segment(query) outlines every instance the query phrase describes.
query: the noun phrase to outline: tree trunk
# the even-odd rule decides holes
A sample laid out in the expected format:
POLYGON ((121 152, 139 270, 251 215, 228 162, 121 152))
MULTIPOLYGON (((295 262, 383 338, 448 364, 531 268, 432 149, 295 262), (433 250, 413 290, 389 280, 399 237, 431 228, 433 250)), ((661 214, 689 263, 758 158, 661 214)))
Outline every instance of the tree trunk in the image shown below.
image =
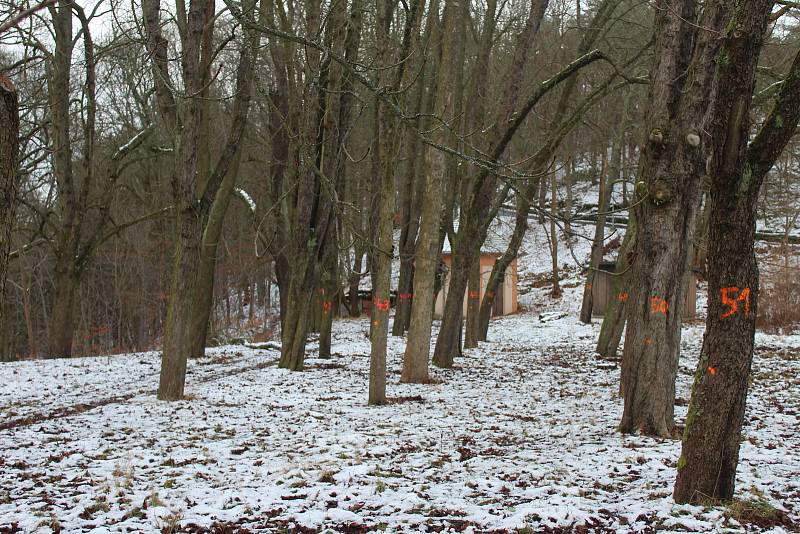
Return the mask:
MULTIPOLYGON (((200 137, 204 111, 201 95, 208 66, 200 59, 205 30, 214 14, 213 4, 199 0, 192 0, 181 24, 185 24, 181 37, 181 70, 183 86, 189 96, 180 107, 180 117, 171 85, 167 60, 167 42, 161 33, 160 6, 156 0, 142 1, 148 49, 150 54, 157 100, 162 119, 172 135, 176 148, 172 178, 172 187, 175 216, 175 245, 158 396, 159 400, 178 400, 183 398, 187 360, 192 348, 192 315, 203 239, 204 223, 225 177, 241 140, 249 105, 252 62, 252 50, 257 43, 257 35, 251 30, 241 48, 236 78, 236 93, 232 124, 220 158, 207 181, 198 176, 200 137)), ((249 2, 246 8, 248 16, 252 16, 255 2, 249 2)))
POLYGON ((19 114, 18 99, 16 91, 10 80, 4 76, 0 74, 0 124, 4 125, 0 130, 0 361, 9 361, 13 359, 13 354, 9 345, 9 328, 6 308, 8 300, 5 295, 6 280, 8 275, 8 261, 11 245, 11 237, 16 213, 18 184, 19 124, 19 114))
POLYGON ((72 356, 72 347, 75 327, 74 320, 77 297, 80 287, 80 275, 72 264, 72 258, 58 258, 54 282, 55 292, 50 319, 51 323, 48 341, 48 352, 45 358, 68 358, 72 356))
POLYGON ((704 280, 707 276, 706 261, 707 256, 711 206, 710 192, 704 193, 704 200, 701 215, 698 219, 693 246, 692 259, 692 269, 701 274, 704 280))
POLYGON ((575 172, 574 158, 570 156, 564 166, 565 171, 564 182, 566 191, 564 220, 565 232, 565 241, 568 245, 572 243, 573 237, 571 219, 573 215, 573 183, 575 172))
MULTIPOLYGON (((462 355, 460 343, 464 316, 463 312, 464 300, 467 289, 469 275, 472 264, 479 254, 473 250, 468 254, 452 254, 451 259, 450 270, 447 283, 447 291, 441 325, 436 344, 432 361, 437 367, 448 368, 452 367, 455 357, 462 355)), ((481 243, 477 243, 478 248, 481 243)))
MULTIPOLYGON (((377 127, 378 158, 381 163, 379 173, 375 178, 374 193, 377 197, 376 223, 377 227, 371 255, 372 276, 373 282, 370 337, 371 344, 369 378, 368 405, 383 405, 386 401, 386 363, 390 301, 390 285, 391 275, 393 215, 394 182, 389 148, 392 144, 388 137, 392 134, 387 112, 378 102, 380 118, 377 127)), ((388 35, 390 15, 388 11, 388 1, 380 0, 377 2, 379 13, 379 47, 385 47, 381 65, 385 65, 388 58, 388 35)))
MULTIPOLYGON (((425 146, 425 184, 420 219, 420 226, 414 263, 413 296, 406 349, 403 357, 402 382, 423 383, 428 381, 428 368, 434 300, 434 289, 441 251, 439 236, 443 198, 443 183, 445 175, 445 154, 432 146, 425 146)), ((441 50, 433 110, 435 115, 445 120, 453 116, 455 104, 451 90, 455 74, 453 66, 455 39, 454 32, 456 17, 445 15, 445 28, 440 32, 435 21, 432 27, 431 42, 436 43, 441 35, 441 50)), ((445 0, 445 13, 460 13, 460 0, 445 0)), ((447 143, 444 129, 437 129, 432 136, 436 143, 447 143)))
POLYGON ((166 321, 163 351, 158 393, 158 400, 183 400, 187 361, 190 350, 191 315, 196 283, 200 245, 202 239, 201 218, 192 204, 180 210, 176 217, 176 232, 169 302, 166 321))
POLYGON ((707 4, 699 25, 695 25, 695 3, 691 0, 671 0, 669 8, 657 11, 655 60, 651 74, 650 107, 646 119, 648 136, 640 161, 640 179, 636 187, 638 229, 634 262, 631 273, 631 288, 621 374, 624 391, 624 409, 619 431, 666 437, 673 436, 675 385, 680 345, 682 304, 684 302, 692 236, 699 200, 701 178, 705 165, 703 141, 704 118, 711 101, 713 69, 720 43, 716 37, 729 18, 730 5, 707 4))
MULTIPOLYGON (((407 166, 403 190, 401 194, 401 209, 400 268, 398 286, 398 296, 392 332, 393 336, 402 336, 409 328, 413 298, 415 254, 419 229, 423 191, 426 183, 426 169, 424 161, 424 153, 426 149, 416 135, 407 140, 407 166)), ((430 129, 430 119, 435 103, 435 84, 429 82, 427 90, 425 83, 418 83, 412 109, 413 114, 421 114, 415 127, 423 131, 430 129)), ((421 41, 418 45, 423 48, 430 46, 435 50, 437 45, 429 45, 432 35, 438 35, 438 18, 432 14, 439 12, 439 0, 432 0, 421 41)), ((438 58, 432 53, 424 65, 424 80, 434 80, 438 69, 438 58)), ((419 8, 421 17, 423 11, 422 4, 419 8)))
POLYGON ((595 275, 602 261, 605 235, 605 229, 606 213, 608 209, 610 193, 613 189, 613 180, 608 180, 605 148, 602 157, 602 165, 599 183, 599 191, 598 214, 592 246, 586 282, 584 286, 583 299, 580 314, 580 321, 586 324, 591 324, 593 308, 593 286, 595 279, 595 275))
POLYGON ((352 273, 349 280, 349 291, 348 295, 349 299, 349 309, 351 317, 360 317, 361 311, 361 307, 359 295, 359 285, 363 260, 364 251, 360 246, 356 245, 354 248, 354 263, 352 269, 352 273))
POLYGON ((190 348, 190 357, 195 358, 202 357, 205 353, 208 331, 213 304, 215 273, 217 258, 217 251, 219 240, 222 234, 224 220, 235 185, 239 169, 241 155, 238 151, 212 206, 204 229, 198 265, 198 272, 192 308, 191 331, 189 335, 190 348))
POLYGON ((326 249, 323 261, 324 269, 321 281, 320 309, 321 315, 319 333, 319 357, 323 359, 331 359, 331 350, 333 319, 335 315, 338 301, 338 271, 337 267, 338 257, 338 245, 334 235, 332 235, 332 243, 326 249))
POLYGON ((629 267, 634 260, 632 256, 635 248, 636 232, 635 217, 631 217, 628 224, 618 256, 612 284, 611 298, 607 302, 595 351, 604 358, 611 359, 616 357, 619 345, 626 322, 630 290, 629 267))
POLYGON ((414 266, 414 252, 419 226, 420 217, 419 206, 422 202, 419 191, 424 184, 424 175, 421 171, 421 166, 417 161, 417 156, 423 148, 420 142, 415 139, 408 139, 408 146, 409 164, 406 174, 404 186, 403 200, 401 208, 403 214, 399 247, 400 257, 400 268, 397 292, 398 296, 392 330, 392 336, 402 336, 408 328, 413 297, 414 266))
POLYGON ((468 278, 467 296, 468 295, 464 343, 464 348, 474 348, 478 346, 479 330, 479 320, 481 288, 482 276, 480 258, 480 253, 478 257, 473 259, 468 278))
POLYGON ((386 161, 382 175, 378 178, 380 199, 377 237, 373 253, 373 296, 370 335, 371 345, 368 404, 379 405, 386 403, 386 363, 390 298, 391 263, 392 257, 392 207, 394 182, 391 170, 391 162, 386 161))
POLYGON ((716 78, 718 97, 712 110, 709 131, 713 144, 710 176, 712 181, 708 260, 709 302, 705 336, 696 373, 684 432, 674 496, 677 503, 700 502, 708 498, 726 500, 733 498, 747 392, 753 355, 755 326, 759 293, 759 274, 754 249, 758 197, 763 180, 791 138, 800 118, 800 54, 796 57, 769 116, 749 147, 750 117, 759 53, 764 42, 772 5, 768 0, 737 3, 733 19, 722 36, 724 57, 729 61, 719 63, 716 78))
MULTIPOLYGON (((551 296, 554 298, 560 298, 562 294, 559 281, 560 279, 558 261, 558 240, 556 223, 557 209, 558 204, 556 175, 553 173, 550 180, 551 184, 550 230, 551 238, 552 278, 552 285, 551 296)), ((546 182, 544 179, 542 182, 546 182)))
POLYGON ((400 270, 398 283, 396 308, 392 331, 392 336, 402 336, 407 329, 410 316, 411 304, 413 297, 413 245, 416 240, 407 235, 405 240, 403 234, 410 234, 410 230, 404 228, 401 232, 400 249, 400 270))
MULTIPOLYGON (((167 56, 167 41, 161 33, 160 6, 156 0, 142 1, 148 47, 161 117, 178 148, 173 164, 172 186, 175 215, 175 241, 171 280, 158 394, 159 400, 178 400, 183 398, 187 357, 190 349, 188 341, 193 293, 197 270, 197 262, 202 234, 200 213, 196 204, 194 184, 197 167, 197 147, 200 123, 200 102, 196 96, 188 99, 182 121, 178 119, 177 108, 169 83, 167 56)), ((202 88, 199 56, 205 6, 192 1, 188 20, 192 24, 183 43, 183 73, 186 92, 197 96, 202 88)))
POLYGON ((78 240, 81 232, 79 215, 82 211, 79 199, 83 196, 74 179, 72 138, 70 134, 70 106, 71 58, 74 47, 73 34, 73 14, 68 2, 62 1, 50 8, 56 46, 48 73, 47 87, 51 117, 50 124, 53 147, 52 163, 58 190, 57 205, 61 228, 57 235, 56 254, 55 293, 52 305, 51 322, 48 338, 48 358, 71 357, 72 345, 74 330, 73 318, 78 290, 73 283, 78 240))
MULTIPOLYGON (((336 198, 344 198, 345 192, 344 158, 342 146, 345 141, 344 133, 350 126, 349 99, 350 87, 345 79, 342 66, 336 62, 328 61, 325 65, 322 76, 326 79, 329 89, 320 95, 321 106, 324 106, 324 114, 333 119, 322 120, 322 152, 319 158, 321 175, 334 176, 333 190, 326 194, 331 194, 336 198)), ((333 322, 337 307, 339 288, 339 271, 338 266, 339 254, 337 228, 341 226, 337 210, 332 210, 329 216, 329 228, 321 254, 321 267, 320 286, 323 290, 319 310, 320 314, 319 331, 319 358, 330 359, 333 322)), ((346 2, 332 3, 328 14, 324 38, 327 47, 335 51, 338 56, 347 55, 348 36, 348 15, 346 2)))
MULTIPOLYGON (((442 244, 445 233, 456 234, 449 236, 451 245, 451 268, 440 329, 436 342, 432 361, 435 365, 446 368, 451 367, 455 357, 461 355, 461 345, 463 321, 463 300, 465 296, 469 264, 463 265, 462 258, 470 260, 475 256, 470 252, 463 256, 465 249, 457 244, 463 228, 472 224, 464 222, 471 217, 463 207, 463 188, 461 197, 462 203, 458 233, 451 232, 454 226, 454 217, 460 184, 463 183, 459 160, 447 154, 445 164, 444 217, 442 221, 442 244), (451 298, 458 301, 452 303, 451 298)), ((465 87, 465 23, 469 16, 469 2, 458 1, 456 9, 446 12, 446 17, 455 20, 450 31, 454 31, 453 54, 451 58, 453 75, 449 89, 452 93, 451 100, 455 115, 449 123, 451 131, 463 133, 465 125, 463 114, 465 87)), ((451 139, 450 144, 464 150, 461 139, 451 139)))
POLYGON ((313 293, 305 286, 309 284, 302 284, 294 278, 289 286, 286 311, 286 316, 281 334, 282 334, 281 355, 279 362, 279 368, 295 371, 302 371, 304 367, 305 350, 308 332, 308 324, 313 293))
POLYGON ((515 226, 509 243, 506 250, 493 266, 481 303, 479 315, 479 340, 487 341, 488 327, 491 317, 494 299, 498 291, 502 290, 501 285, 504 281, 507 270, 517 255, 528 226, 528 219, 530 208, 530 199, 536 190, 536 182, 533 187, 529 186, 523 194, 518 194, 516 200, 517 204, 515 226))
MULTIPOLYGON (((451 240, 453 259, 462 255, 467 259, 467 281, 466 294, 467 302, 465 347, 476 347, 478 339, 478 315, 480 308, 480 244, 486 240, 486 233, 482 225, 473 219, 481 217, 481 210, 473 210, 473 197, 478 191, 474 169, 469 169, 466 181, 461 174, 461 207, 458 233, 451 240), (471 246, 461 246, 463 235, 481 234, 471 246)), ((486 120, 487 91, 490 59, 494 43, 497 4, 496 0, 487 0, 477 56, 474 63, 472 80, 465 109, 465 129, 472 132, 481 131, 486 120)), ((434 353, 434 362, 443 358, 451 364, 453 356, 461 354, 460 342, 463 313, 464 291, 459 295, 448 292, 442 324, 434 353), (450 299, 456 299, 461 311, 456 318, 449 314, 450 299), (449 356, 444 356, 444 352, 451 352, 449 356), (458 336, 453 336, 457 328, 458 336)), ((517 44, 514 61, 523 64, 527 56, 519 49, 522 44, 517 44)), ((472 143, 487 146, 485 132, 481 132, 472 143)), ((517 91, 503 95, 504 100, 516 99, 517 91)), ((508 85, 518 82, 518 73, 514 71, 508 85)), ((462 273, 451 273, 450 285, 456 276, 460 277, 462 273)), ((502 104, 513 107, 515 100, 502 104)), ((523 39, 525 34, 524 28, 517 40, 523 39)), ((468 8, 464 18, 469 18, 468 8)), ((461 89, 458 96, 464 96, 461 89)), ((458 80, 462 87, 464 81, 458 80)), ((458 262, 454 259, 453 266, 458 262)))
POLYGON ((538 221, 540 225, 544 225, 546 223, 546 219, 545 215, 546 211, 546 204, 548 188, 548 180, 540 180, 539 184, 538 195, 538 221))
MULTIPOLYGON (((373 194, 377 201, 375 225, 376 229, 372 250, 373 300, 370 335, 371 345, 369 391, 368 403, 372 406, 386 403, 386 364, 392 261, 394 248, 393 243, 394 199, 395 184, 393 155, 396 151, 397 137, 397 126, 385 105, 376 98, 378 117, 376 127, 379 169, 374 181, 373 194)), ((385 69, 391 62, 390 30, 394 4, 387 0, 376 0, 376 11, 377 63, 385 69)), ((411 49, 412 35, 418 34, 418 26, 421 20, 420 0, 413 0, 411 9, 407 15, 403 40, 398 59, 403 62, 411 49)), ((384 70, 379 77, 382 86, 391 86, 395 91, 399 89, 404 77, 403 67, 396 72, 392 84, 387 84, 388 71, 384 70)), ((406 219, 411 219, 410 206, 405 206, 406 219)))

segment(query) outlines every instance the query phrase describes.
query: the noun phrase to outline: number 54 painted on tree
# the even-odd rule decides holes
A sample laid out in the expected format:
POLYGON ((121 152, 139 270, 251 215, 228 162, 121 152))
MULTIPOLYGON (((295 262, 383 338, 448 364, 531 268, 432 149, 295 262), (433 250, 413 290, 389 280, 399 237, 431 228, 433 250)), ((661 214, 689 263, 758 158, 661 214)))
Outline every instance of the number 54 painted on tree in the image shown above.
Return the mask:
POLYGON ((750 315, 750 288, 742 288, 741 290, 737 287, 725 287, 720 289, 721 297, 721 303, 729 308, 727 311, 721 314, 722 319, 728 318, 738 313, 739 309, 738 303, 743 301, 744 315, 750 315))

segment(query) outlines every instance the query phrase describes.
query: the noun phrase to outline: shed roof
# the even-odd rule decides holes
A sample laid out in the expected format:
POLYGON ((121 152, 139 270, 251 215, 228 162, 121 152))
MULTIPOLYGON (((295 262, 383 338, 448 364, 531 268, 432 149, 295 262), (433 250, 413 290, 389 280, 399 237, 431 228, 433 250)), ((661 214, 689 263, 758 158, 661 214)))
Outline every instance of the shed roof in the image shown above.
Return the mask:
MULTIPOLYGON (((493 221, 488 230, 486 238, 481 248, 481 254, 502 255, 508 247, 513 229, 513 225, 509 228, 508 221, 504 222, 500 217, 493 221)), ((445 237, 442 253, 451 255, 452 251, 449 239, 445 237)), ((454 229, 458 229, 459 222, 457 218, 454 222, 454 229)))

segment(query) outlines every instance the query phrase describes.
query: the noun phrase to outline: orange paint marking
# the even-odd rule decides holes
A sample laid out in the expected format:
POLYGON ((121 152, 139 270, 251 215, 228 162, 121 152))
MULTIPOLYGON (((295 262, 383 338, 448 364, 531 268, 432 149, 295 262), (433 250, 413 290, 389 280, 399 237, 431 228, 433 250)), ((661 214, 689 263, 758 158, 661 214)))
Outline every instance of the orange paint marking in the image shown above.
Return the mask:
POLYGON ((659 297, 652 297, 650 302, 651 306, 651 314, 666 314, 668 310, 668 304, 666 300, 659 297))
POLYGON ((725 287, 720 289, 721 303, 729 308, 727 311, 721 314, 720 318, 724 319, 728 318, 738 313, 739 309, 739 302, 743 302, 744 315, 750 315, 750 288, 742 288, 741 290, 737 287, 725 287))
POLYGON ((586 288, 589 290, 593 289, 592 288, 592 283, 587 282, 586 284, 586 288))
POLYGON ((743 288, 740 292, 739 297, 737 300, 744 303, 745 316, 750 314, 750 288, 743 288))
POLYGON ((374 301, 376 308, 380 311, 389 311, 390 307, 390 300, 388 299, 382 299, 379 297, 375 297, 374 301))
POLYGON ((629 298, 629 294, 626 292, 620 292, 617 297, 618 301, 623 302, 627 302, 629 298))
POLYGON ((644 341, 645 345, 651 345, 653 344, 653 340, 650 338, 645 338, 644 341))
POLYGON ((322 308, 324 313, 329 313, 332 309, 332 301, 327 300, 322 303, 322 308))
POLYGON ((717 373, 717 369, 716 367, 708 366, 707 370, 710 375, 715 376, 717 373))

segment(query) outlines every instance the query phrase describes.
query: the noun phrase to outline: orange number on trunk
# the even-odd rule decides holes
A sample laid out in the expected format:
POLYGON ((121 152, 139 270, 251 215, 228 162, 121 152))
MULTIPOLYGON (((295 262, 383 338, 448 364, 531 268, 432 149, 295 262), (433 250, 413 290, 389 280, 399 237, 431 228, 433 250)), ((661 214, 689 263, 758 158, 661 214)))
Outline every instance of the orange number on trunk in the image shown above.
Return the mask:
POLYGON ((744 312, 745 316, 750 314, 750 288, 744 288, 740 290, 738 287, 726 287, 720 289, 722 304, 729 308, 727 311, 721 314, 721 318, 728 318, 738 313, 739 308, 738 303, 741 302, 743 303, 744 312))
POLYGON ((739 296, 737 300, 744 303, 744 309, 745 315, 750 315, 750 288, 743 288, 740 292, 739 296))
POLYGON ((668 310, 668 304, 666 300, 658 297, 651 297, 651 314, 666 314, 668 310))

